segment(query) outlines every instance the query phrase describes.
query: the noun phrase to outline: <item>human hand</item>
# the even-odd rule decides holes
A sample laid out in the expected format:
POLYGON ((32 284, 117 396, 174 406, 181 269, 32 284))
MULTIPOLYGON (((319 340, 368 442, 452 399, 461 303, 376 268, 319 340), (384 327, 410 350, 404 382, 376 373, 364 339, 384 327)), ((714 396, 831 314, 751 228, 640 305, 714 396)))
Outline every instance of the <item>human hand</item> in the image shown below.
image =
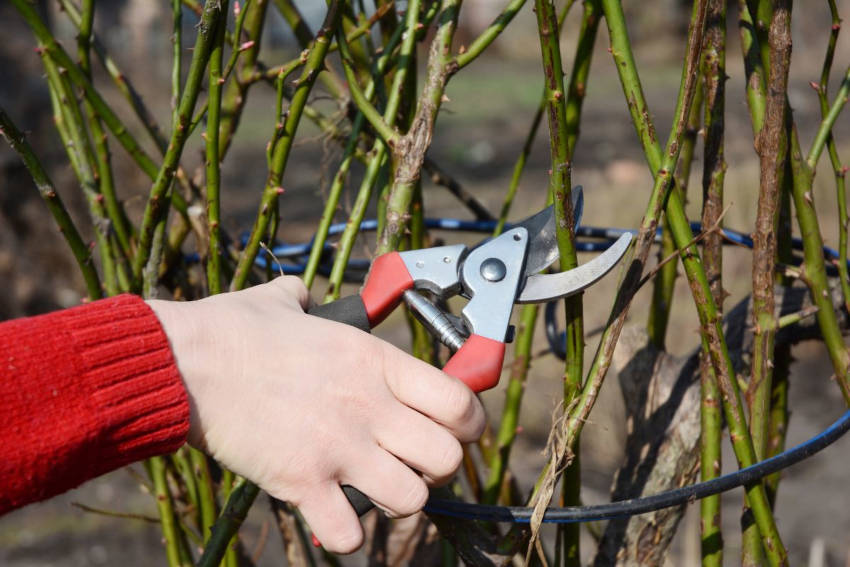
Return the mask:
POLYGON ((305 314, 310 295, 298 278, 283 276, 265 285, 191 302, 148 301, 165 329, 189 396, 191 409, 189 443, 202 449, 231 470, 253 481, 274 497, 296 505, 327 550, 346 554, 360 547, 364 536, 358 519, 339 486, 353 485, 391 515, 407 516, 423 508, 428 496, 427 486, 448 482, 462 461, 461 443, 478 439, 485 424, 483 409, 475 395, 460 381, 357 329, 305 314))

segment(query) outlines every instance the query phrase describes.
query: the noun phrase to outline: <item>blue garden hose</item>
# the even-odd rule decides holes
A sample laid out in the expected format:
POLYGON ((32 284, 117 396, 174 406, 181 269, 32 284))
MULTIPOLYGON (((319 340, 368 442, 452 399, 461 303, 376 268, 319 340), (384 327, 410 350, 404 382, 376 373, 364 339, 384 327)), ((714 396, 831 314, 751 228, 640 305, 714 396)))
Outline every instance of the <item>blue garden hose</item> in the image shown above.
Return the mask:
MULTIPOLYGON (((750 484, 808 458, 832 444, 844 435, 850 428, 850 410, 847 410, 827 429, 801 444, 753 465, 708 481, 663 492, 655 495, 598 505, 554 508, 547 508, 542 521, 546 523, 579 523, 627 517, 681 505, 742 486, 750 484)), ((452 500, 430 499, 424 509, 428 513, 469 520, 515 523, 529 523, 534 509, 530 507, 496 506, 474 504, 452 500)))

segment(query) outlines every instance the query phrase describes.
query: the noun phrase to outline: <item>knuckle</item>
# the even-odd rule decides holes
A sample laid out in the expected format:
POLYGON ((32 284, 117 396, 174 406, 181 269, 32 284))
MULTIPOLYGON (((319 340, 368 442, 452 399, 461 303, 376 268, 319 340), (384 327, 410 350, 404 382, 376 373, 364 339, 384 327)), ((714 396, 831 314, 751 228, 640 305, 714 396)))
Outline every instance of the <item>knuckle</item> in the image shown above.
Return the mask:
POLYGON ((306 290, 306 287, 303 283, 301 279, 295 276, 289 275, 284 275, 279 278, 282 285, 288 287, 294 291, 306 290))
POLYGON ((460 424, 472 417, 477 401, 472 391, 468 388, 459 382, 452 382, 446 397, 445 404, 446 417, 453 424, 460 424))
POLYGON ((298 303, 305 301, 308 296, 309 298, 309 292, 301 279, 295 276, 287 275, 283 275, 273 280, 278 292, 283 292, 288 297, 294 298, 298 303))
POLYGON ((486 418, 483 410, 478 412, 477 419, 475 419, 471 433, 471 439, 469 439, 470 442, 478 440, 483 434, 485 430, 486 426, 486 418))
POLYGON ((399 502, 394 512, 401 516, 409 516, 421 510, 426 504, 428 497, 428 490, 424 481, 417 477, 410 484, 404 497, 399 502))
POLYGON ((460 443, 453 439, 446 446, 442 453, 438 469, 434 472, 439 476, 439 479, 444 479, 453 476, 460 466, 463 460, 463 449, 460 443))

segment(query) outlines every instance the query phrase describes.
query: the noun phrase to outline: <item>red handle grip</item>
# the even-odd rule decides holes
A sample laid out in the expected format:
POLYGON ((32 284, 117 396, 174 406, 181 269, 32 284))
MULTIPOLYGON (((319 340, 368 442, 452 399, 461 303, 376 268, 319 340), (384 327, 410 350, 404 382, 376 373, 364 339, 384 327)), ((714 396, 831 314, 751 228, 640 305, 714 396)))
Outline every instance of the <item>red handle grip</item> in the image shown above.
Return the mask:
POLYGON ((400 302, 405 291, 413 287, 414 281, 398 252, 391 252, 380 256, 374 260, 360 295, 364 304, 370 324, 374 327, 386 318, 400 302))
POLYGON ((443 369, 447 373, 459 379, 469 386, 474 392, 480 392, 491 388, 497 385, 500 378, 505 350, 505 343, 487 338, 479 335, 471 335, 457 352, 452 356, 443 369))

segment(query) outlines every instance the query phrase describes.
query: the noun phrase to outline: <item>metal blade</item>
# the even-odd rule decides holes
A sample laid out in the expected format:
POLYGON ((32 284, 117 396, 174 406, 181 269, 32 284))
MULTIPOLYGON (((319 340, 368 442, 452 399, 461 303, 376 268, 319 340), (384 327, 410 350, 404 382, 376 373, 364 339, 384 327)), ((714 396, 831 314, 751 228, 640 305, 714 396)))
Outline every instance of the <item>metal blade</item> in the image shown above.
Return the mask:
MULTIPOLYGON (((550 265, 558 258, 559 253, 557 245, 557 239, 554 209, 553 205, 523 221, 512 226, 517 227, 524 227, 529 233, 529 246, 526 258, 525 275, 537 274, 550 265)), ((581 186, 577 186, 571 191, 575 225, 579 225, 583 211, 583 192, 581 186)))
POLYGON ((543 302, 572 295, 588 287, 606 275, 620 260, 624 255, 630 243, 632 237, 631 233, 625 233, 610 247, 592 260, 574 269, 554 274, 542 274, 532 275, 527 278, 523 289, 515 303, 536 303, 543 302))

